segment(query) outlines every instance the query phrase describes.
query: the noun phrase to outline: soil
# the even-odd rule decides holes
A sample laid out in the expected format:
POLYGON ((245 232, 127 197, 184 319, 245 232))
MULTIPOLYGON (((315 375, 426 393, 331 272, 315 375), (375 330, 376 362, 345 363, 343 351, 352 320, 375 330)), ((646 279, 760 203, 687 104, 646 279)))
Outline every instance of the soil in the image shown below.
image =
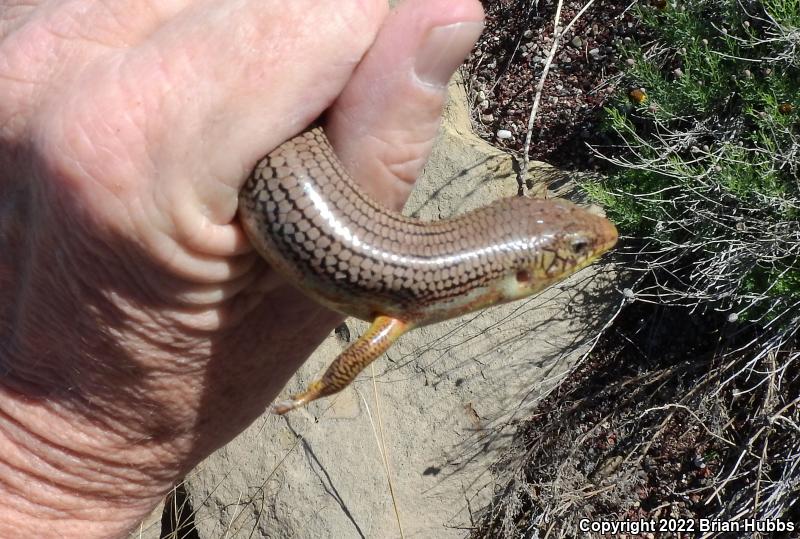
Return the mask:
MULTIPOLYGON (((621 78, 619 69, 625 60, 618 55, 622 45, 640 36, 641 28, 628 10, 631 2, 616 0, 597 0, 560 39, 560 45, 550 67, 533 127, 530 157, 567 169, 589 170, 599 166, 586 144, 606 144, 607 139, 598 127, 603 108, 614 93, 621 78)), ((469 86, 472 93, 475 130, 486 140, 508 151, 519 154, 523 151, 533 99, 553 42, 553 24, 556 2, 533 3, 513 0, 483 1, 488 24, 467 65, 469 86)), ((568 0, 561 8, 562 29, 576 16, 584 5, 583 1, 568 0)))

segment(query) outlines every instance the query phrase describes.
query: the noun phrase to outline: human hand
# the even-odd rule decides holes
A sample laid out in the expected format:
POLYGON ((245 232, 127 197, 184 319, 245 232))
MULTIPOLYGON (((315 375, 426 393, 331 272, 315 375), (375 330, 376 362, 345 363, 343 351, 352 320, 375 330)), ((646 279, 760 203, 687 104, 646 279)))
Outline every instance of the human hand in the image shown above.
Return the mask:
POLYGON ((476 0, 410 0, 389 15, 383 0, 264 2, 99 2, 90 0, 19 2, 0 2, 0 536, 106 537, 122 534, 146 515, 177 479, 255 420, 338 319, 277 278, 253 252, 235 221, 238 190, 256 160, 327 111, 327 132, 350 171, 375 198, 399 209, 431 148, 449 77, 480 33, 481 7, 476 0))

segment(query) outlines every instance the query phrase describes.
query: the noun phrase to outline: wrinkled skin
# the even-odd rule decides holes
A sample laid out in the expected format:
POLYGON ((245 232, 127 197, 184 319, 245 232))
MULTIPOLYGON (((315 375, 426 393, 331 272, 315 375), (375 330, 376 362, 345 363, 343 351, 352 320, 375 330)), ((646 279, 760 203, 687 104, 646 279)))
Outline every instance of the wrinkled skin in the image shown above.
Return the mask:
POLYGON ((369 193, 391 207, 400 208, 430 149, 438 125, 446 79, 464 57, 480 31, 482 14, 478 0, 410 0, 390 14, 384 0, 212 1, 0 0, 0 536, 106 538, 123 534, 145 516, 171 486, 205 456, 234 437, 264 411, 296 369, 337 322, 337 316, 317 306, 276 277, 254 253, 235 220, 237 191, 255 161, 327 110, 327 130, 344 162, 369 193))

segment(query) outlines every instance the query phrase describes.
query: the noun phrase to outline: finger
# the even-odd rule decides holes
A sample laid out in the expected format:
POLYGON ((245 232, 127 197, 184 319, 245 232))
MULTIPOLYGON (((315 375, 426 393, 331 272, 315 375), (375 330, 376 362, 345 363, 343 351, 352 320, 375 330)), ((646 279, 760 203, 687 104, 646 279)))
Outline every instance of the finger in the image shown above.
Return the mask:
POLYGON ((25 1, 13 2, 0 10, 0 40, 25 26, 25 31, 14 39, 28 49, 29 59, 63 66, 71 56, 85 54, 87 44, 96 50, 127 47, 135 44, 163 22, 176 15, 197 0, 127 0, 107 2, 29 2, 25 1), (49 55, 35 53, 37 47, 50 46, 49 55), (84 47, 75 47, 78 42, 84 47), (28 41, 32 37, 38 37, 33 41, 28 41))
POLYGON ((174 161, 176 154, 202 156, 196 169, 203 176, 225 178, 228 185, 238 189, 251 166, 263 155, 303 128, 334 101, 372 41, 383 19, 386 4, 381 0, 296 0, 292 2, 250 0, 232 9, 231 2, 207 3, 200 17, 179 16, 154 35, 151 42, 156 58, 145 50, 131 64, 133 75, 152 71, 155 59, 164 79, 154 83, 162 92, 156 95, 172 129, 169 147, 165 148, 164 161, 174 161), (175 149, 182 142, 187 146, 175 149))
POLYGON ((164 58, 172 62, 166 69, 171 70, 182 85, 173 89, 164 109, 172 130, 169 143, 162 146, 166 155, 156 157, 160 174, 188 180, 191 184, 190 190, 181 180, 170 184, 174 193, 165 200, 186 199, 192 193, 196 199, 189 204, 173 207, 169 214, 177 237, 183 245, 212 254, 240 254, 248 243, 238 228, 229 226, 236 212, 238 189, 258 159, 301 130, 322 113, 339 94, 377 33, 386 10, 384 0, 266 2, 253 0, 233 12, 225 6, 212 6, 200 23, 182 19, 175 23, 178 29, 163 32, 156 40, 164 58), (201 208, 204 234, 199 236, 197 208, 201 208))
POLYGON ((438 128, 450 78, 472 48, 483 27, 483 11, 478 0, 409 0, 401 5, 388 17, 375 42, 328 114, 326 128, 331 139, 346 167, 372 196, 391 207, 401 209, 431 150, 438 128))
POLYGON ((64 90, 57 121, 61 128, 42 135, 58 147, 59 162, 49 164, 67 174, 86 194, 100 199, 97 208, 111 224, 124 221, 119 215, 130 214, 131 199, 140 210, 130 220, 144 218, 151 232, 143 239, 149 252, 165 253, 157 257, 179 267, 187 278, 208 282, 210 275, 226 275, 225 260, 207 259, 241 254, 248 246, 237 226, 230 225, 236 213, 238 188, 258 159, 307 125, 334 101, 374 38, 387 8, 384 0, 295 0, 291 2, 250 0, 242 2, 208 2, 192 5, 162 24, 139 46, 121 51, 96 68, 82 73, 79 81, 64 90), (107 203, 109 196, 119 201, 118 205, 107 203), (87 95, 87 86, 96 90, 87 95))
POLYGON ((0 80, 3 84, 4 100, 0 105, 0 120, 8 137, 23 137, 28 123, 37 121, 31 111, 51 100, 52 94, 61 95, 71 84, 80 85, 82 93, 88 93, 83 81, 77 81, 85 70, 100 59, 118 56, 137 46, 157 28, 182 11, 191 0, 167 0, 155 2, 148 0, 127 0, 112 2, 71 1, 11 2, 10 6, 0 8, 0 80))

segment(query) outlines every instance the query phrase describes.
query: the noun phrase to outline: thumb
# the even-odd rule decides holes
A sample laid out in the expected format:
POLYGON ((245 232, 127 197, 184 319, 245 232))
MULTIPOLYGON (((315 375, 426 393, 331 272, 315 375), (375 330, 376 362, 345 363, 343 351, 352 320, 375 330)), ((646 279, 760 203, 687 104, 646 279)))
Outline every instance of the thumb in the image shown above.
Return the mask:
POLYGON ((452 75, 468 54, 483 29, 483 10, 478 0, 408 0, 402 4, 387 18, 376 40, 327 116, 326 130, 345 166, 368 193, 389 207, 400 209, 408 196, 415 180, 423 168, 435 139, 447 93, 447 84, 452 75))

